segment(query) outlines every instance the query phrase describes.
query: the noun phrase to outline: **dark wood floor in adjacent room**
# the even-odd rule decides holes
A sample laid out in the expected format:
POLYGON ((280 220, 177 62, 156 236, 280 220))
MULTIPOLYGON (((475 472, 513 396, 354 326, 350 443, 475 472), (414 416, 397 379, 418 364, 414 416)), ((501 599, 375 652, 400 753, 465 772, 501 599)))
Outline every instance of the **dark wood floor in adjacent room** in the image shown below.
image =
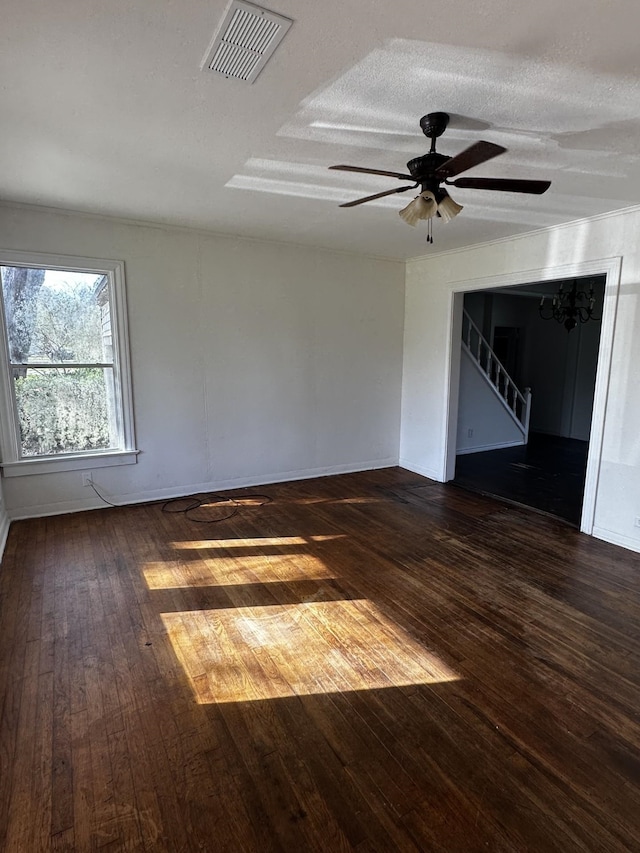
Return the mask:
POLYGON ((579 527, 581 518, 589 444, 585 441, 538 433, 530 433, 527 445, 469 454, 459 455, 456 460, 455 483, 470 490, 507 500, 548 513, 579 527))
MULTIPOLYGON (((449 852, 640 851, 640 556, 591 539, 552 519, 426 480, 398 468, 267 487, 270 504, 246 497, 233 519, 205 525, 152 504, 13 523, 0 573, 0 851, 62 851, 429 851, 449 852)), ((225 513, 225 506, 197 510, 200 519, 225 513)))

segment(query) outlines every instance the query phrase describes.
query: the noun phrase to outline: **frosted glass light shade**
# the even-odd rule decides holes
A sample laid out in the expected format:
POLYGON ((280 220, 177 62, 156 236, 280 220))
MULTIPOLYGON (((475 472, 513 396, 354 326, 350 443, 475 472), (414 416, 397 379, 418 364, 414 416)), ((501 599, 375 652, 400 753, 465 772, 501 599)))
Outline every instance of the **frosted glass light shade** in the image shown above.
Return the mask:
POLYGON ((436 214, 438 207, 434 194, 427 190, 421 193, 409 203, 406 207, 399 211, 400 217, 410 225, 415 226, 421 220, 427 220, 431 218, 436 214))
POLYGON ((440 216, 445 222, 450 222, 463 208, 463 206, 457 203, 446 193, 438 205, 437 209, 440 216))

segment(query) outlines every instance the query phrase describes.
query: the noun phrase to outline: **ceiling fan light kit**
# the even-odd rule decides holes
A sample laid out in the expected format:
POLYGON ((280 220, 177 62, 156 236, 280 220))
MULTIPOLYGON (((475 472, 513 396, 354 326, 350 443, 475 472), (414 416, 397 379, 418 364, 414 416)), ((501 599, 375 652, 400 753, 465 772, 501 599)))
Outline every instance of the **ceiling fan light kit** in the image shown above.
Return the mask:
POLYGON ((436 139, 444 133, 449 122, 449 115, 441 112, 427 114, 420 119, 420 127, 431 142, 429 153, 408 161, 406 165, 409 174, 347 165, 330 165, 330 169, 379 175, 404 180, 408 179, 415 182, 339 205, 343 207, 352 207, 389 195, 421 187, 421 191, 417 197, 398 213, 407 224, 415 226, 419 220, 428 220, 427 242, 433 242, 431 221, 435 216, 449 223, 464 207, 452 199, 442 184, 461 188, 537 194, 542 194, 549 188, 551 181, 483 178, 460 178, 453 180, 457 175, 506 152, 505 148, 490 142, 478 141, 453 158, 436 152, 436 139))
POLYGON ((446 222, 450 222, 464 207, 456 203, 446 191, 441 189, 437 194, 429 190, 424 190, 404 208, 398 212, 400 216, 407 224, 414 226, 421 220, 428 220, 435 216, 442 218, 446 222))
POLYGON ((440 197, 438 201, 438 216, 444 220, 444 222, 449 222, 458 215, 463 208, 464 207, 453 200, 446 190, 439 190, 440 197))
POLYGON ((430 190, 425 190, 417 196, 405 207, 399 211, 400 217, 408 224, 415 227, 419 221, 430 219, 437 213, 438 207, 434 194, 430 190))

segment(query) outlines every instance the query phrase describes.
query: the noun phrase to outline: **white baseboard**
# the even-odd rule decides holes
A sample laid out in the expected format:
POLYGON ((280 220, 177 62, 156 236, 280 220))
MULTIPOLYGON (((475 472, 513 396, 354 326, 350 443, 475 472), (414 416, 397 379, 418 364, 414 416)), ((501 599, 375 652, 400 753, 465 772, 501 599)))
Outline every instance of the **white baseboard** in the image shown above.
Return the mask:
MULTIPOLYGON (((399 465, 397 457, 389 458, 365 462, 355 465, 341 465, 284 472, 277 475, 265 475, 261 477, 234 478, 205 483, 197 483, 123 495, 112 495, 104 492, 104 497, 115 505, 124 506, 172 499, 209 492, 215 492, 248 487, 266 487, 271 484, 349 473, 393 467, 399 465)), ((50 516, 91 510, 109 508, 95 494, 93 497, 33 506, 10 511, 10 519, 15 520, 50 516)))
POLYGON ((638 553, 640 553, 640 540, 615 533, 606 529, 593 526, 592 533, 593 537, 638 553))
POLYGON ((408 461, 407 459, 401 458, 398 463, 400 467, 407 470, 420 475, 437 482, 443 482, 441 475, 433 469, 428 469, 424 467, 408 461))
POLYGON ((457 450, 455 455, 465 455, 475 453, 520 446, 524 446, 525 442, 521 440, 516 440, 508 442, 501 442, 493 444, 483 445, 457 450))
POLYGON ((4 552, 9 531, 10 523, 10 519, 6 512, 3 509, 0 513, 0 562, 1 562, 4 552))

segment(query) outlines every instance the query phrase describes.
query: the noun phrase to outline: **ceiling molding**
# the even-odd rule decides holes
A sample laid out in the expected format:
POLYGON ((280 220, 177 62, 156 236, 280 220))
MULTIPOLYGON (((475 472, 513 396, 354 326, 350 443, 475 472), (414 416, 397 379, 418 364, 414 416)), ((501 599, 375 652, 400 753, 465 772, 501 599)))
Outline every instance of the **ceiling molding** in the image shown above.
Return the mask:
POLYGON ((86 211, 0 200, 0 210, 16 209, 29 213, 48 215, 61 215, 107 222, 111 224, 160 230, 228 240, 269 245, 280 245, 296 249, 357 258, 361 258, 398 264, 406 264, 406 260, 401 258, 353 251, 299 242, 262 238, 177 224, 167 223, 151 220, 137 219, 86 211))
POLYGON ((461 247, 417 256, 407 259, 407 265, 452 255, 457 255, 465 252, 507 243, 511 243, 523 239, 528 239, 548 233, 571 228, 592 222, 599 221, 640 212, 640 203, 613 211, 601 213, 590 217, 586 217, 521 233, 511 236, 507 236, 488 241, 471 244, 461 247))

